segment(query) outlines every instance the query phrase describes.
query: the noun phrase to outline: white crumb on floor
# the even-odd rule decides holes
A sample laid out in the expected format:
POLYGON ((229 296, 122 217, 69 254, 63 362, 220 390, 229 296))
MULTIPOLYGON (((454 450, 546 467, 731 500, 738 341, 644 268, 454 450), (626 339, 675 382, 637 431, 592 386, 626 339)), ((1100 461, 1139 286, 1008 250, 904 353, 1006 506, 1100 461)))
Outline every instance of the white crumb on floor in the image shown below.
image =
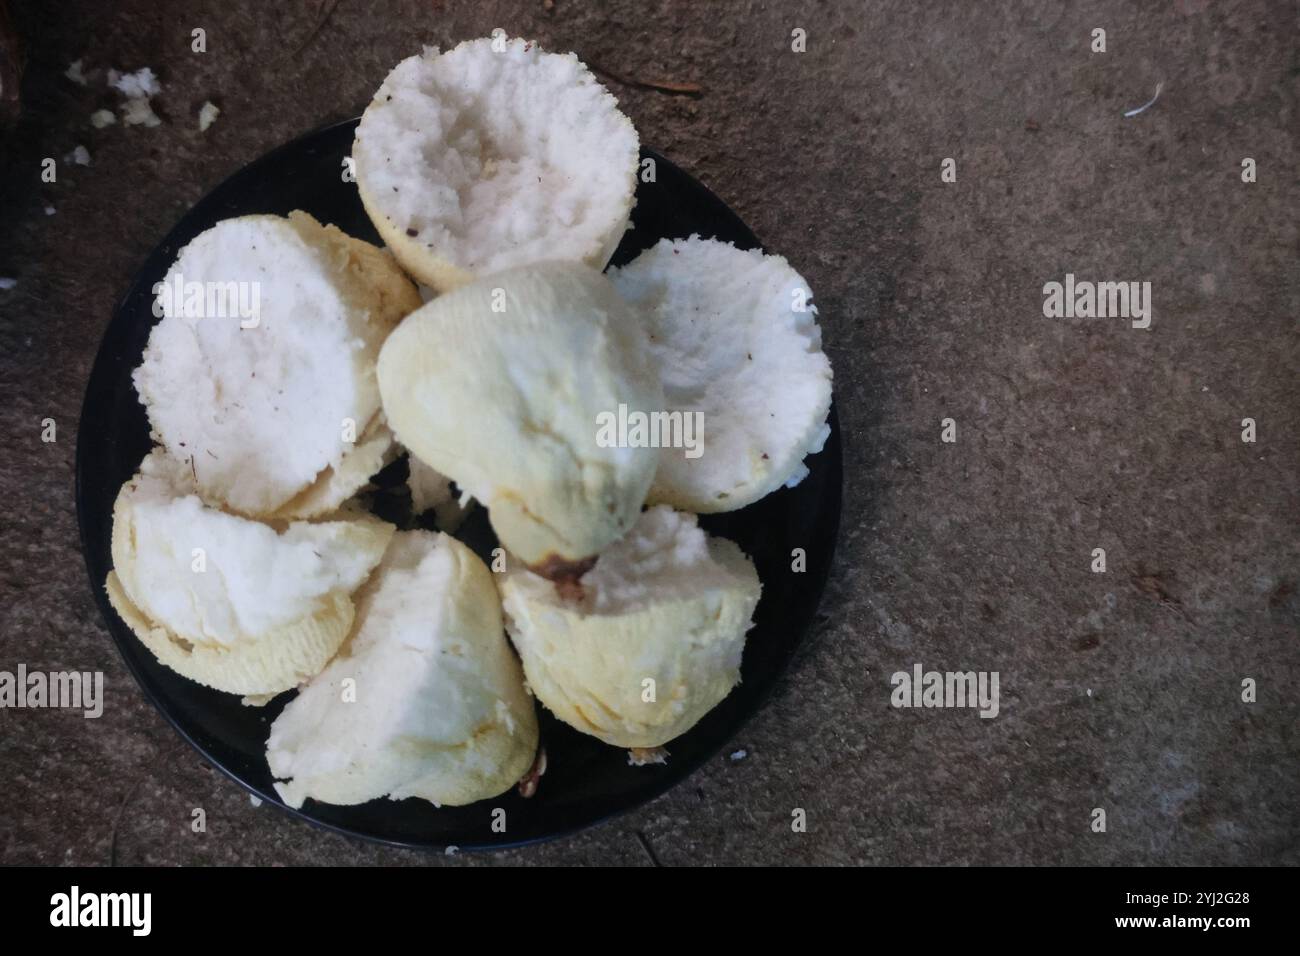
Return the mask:
POLYGON ((46 216, 52 216, 56 214, 56 208, 50 205, 44 206, 44 212, 46 216))
POLYGON ((199 111, 198 116, 199 130, 204 133, 216 120, 221 112, 219 108, 210 101, 205 101, 199 111))
POLYGON ((126 125, 142 125, 149 128, 161 126, 161 120, 152 109, 150 102, 147 98, 140 97, 128 98, 122 109, 123 120, 126 125))
POLYGON ((250 802, 253 807, 259 807, 264 803, 261 799, 254 794, 249 795, 250 802))
POLYGON ((101 129, 105 127, 116 123, 116 117, 112 111, 105 109, 100 109, 91 114, 90 121, 92 126, 97 129, 101 129))
POLYGON ((450 845, 445 848, 444 855, 448 856, 452 856, 456 855, 459 851, 459 847, 454 845, 450 845))
POLYGON ((129 98, 138 97, 150 97, 160 93, 162 88, 151 68, 145 67, 133 73, 122 73, 116 70, 108 70, 108 84, 129 98))
POLYGON ((66 78, 80 85, 85 86, 88 82, 82 67, 83 61, 79 59, 70 64, 64 74, 66 78))
POLYGON ((743 749, 740 749, 730 754, 730 760, 737 762, 745 759, 748 755, 747 750, 743 749))
POLYGON ((17 279, 5 277, 0 277, 0 290, 9 290, 14 288, 17 283, 17 279))
POLYGON ((91 165, 91 157, 88 150, 82 145, 77 145, 74 150, 63 157, 65 162, 83 166, 87 166, 91 165))
POLYGON ((126 96, 126 101, 122 108, 123 121, 127 125, 141 125, 152 128, 161 125, 161 120, 152 109, 150 97, 160 94, 163 88, 151 68, 145 67, 133 73, 122 73, 116 70, 108 70, 108 84, 126 96))

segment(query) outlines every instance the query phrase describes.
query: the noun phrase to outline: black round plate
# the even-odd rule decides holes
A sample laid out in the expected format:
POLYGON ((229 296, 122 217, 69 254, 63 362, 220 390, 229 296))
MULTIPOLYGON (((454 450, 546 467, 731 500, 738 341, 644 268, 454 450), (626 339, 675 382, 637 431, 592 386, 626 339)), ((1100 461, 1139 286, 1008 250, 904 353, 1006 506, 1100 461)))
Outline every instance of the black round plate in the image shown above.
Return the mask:
MULTIPOLYGON (((425 848, 456 846, 466 849, 520 845, 569 833, 651 800, 694 771, 732 739, 775 682, 813 619, 832 559, 840 512, 842 458, 834 409, 831 436, 823 452, 807 460, 812 473, 795 489, 784 489, 741 511, 703 518, 703 527, 736 541, 756 561, 764 590, 744 653, 741 684, 689 732, 669 744, 667 764, 629 767, 626 752, 576 732, 540 708, 543 743, 549 755, 548 769, 535 796, 524 800, 515 791, 465 808, 437 808, 421 800, 378 800, 352 807, 308 802, 296 815, 340 832, 391 844, 425 848), (508 831, 496 834, 491 828, 493 807, 505 807, 508 831), (805 549, 806 571, 792 572, 792 550, 805 549)), ((112 507, 120 486, 132 476, 151 447, 148 422, 131 381, 154 323, 152 286, 163 278, 180 248, 221 219, 256 213, 286 214, 298 208, 374 244, 380 241, 361 205, 355 185, 343 181, 343 158, 351 154, 355 119, 315 132, 285 145, 239 171, 195 205, 147 259, 110 322, 90 376, 78 433, 76 498, 82 541, 92 588, 114 640, 148 699, 210 762, 261 799, 282 806, 263 754, 270 726, 292 691, 261 708, 244 707, 238 698, 188 681, 158 663, 108 605, 103 583, 111 566, 110 542, 112 507)), ((639 183, 633 223, 612 260, 621 265, 661 238, 714 237, 747 249, 759 246, 755 236, 716 196, 660 155, 644 150, 655 162, 655 181, 639 183)), ((479 508, 479 520, 464 533, 479 550, 493 546, 479 508)))

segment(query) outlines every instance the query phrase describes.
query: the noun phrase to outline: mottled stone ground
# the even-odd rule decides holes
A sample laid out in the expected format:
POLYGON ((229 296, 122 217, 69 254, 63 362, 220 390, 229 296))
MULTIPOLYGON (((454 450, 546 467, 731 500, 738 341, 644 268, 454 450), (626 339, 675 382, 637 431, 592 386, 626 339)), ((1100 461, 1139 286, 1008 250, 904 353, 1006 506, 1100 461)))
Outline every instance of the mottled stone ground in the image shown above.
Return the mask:
POLYGON ((83 569, 72 502, 72 467, 81 392, 111 309, 144 256, 189 206, 229 173, 297 133, 357 114, 390 66, 425 43, 444 45, 503 26, 631 80, 700 85, 694 99, 609 81, 645 140, 705 181, 811 280, 834 366, 846 454, 846 505, 837 564, 820 623, 770 704, 734 743, 748 759, 719 759, 669 795, 610 824, 555 844, 458 863, 647 863, 640 833, 663 863, 1300 863, 1297 597, 1297 286, 1295 6, 1280 2, 694 3, 654 2, 340 3, 317 29, 328 3, 17 1, 12 12, 29 46, 23 123, 0 137, 0 275, 18 283, 0 294, 0 501, 0 668, 103 669, 109 704, 97 722, 57 710, 0 712, 0 861, 70 863, 444 863, 324 834, 263 807, 203 762, 142 699, 101 625, 83 569), (1001 715, 891 709, 889 675, 915 665, 1000 672, 1001 715), (1042 285, 1070 272, 1082 278, 1151 281, 1155 319, 1146 332, 1122 320, 1045 319, 1042 285), (161 128, 90 128, 89 114, 116 101, 96 78, 81 88, 61 75, 79 57, 88 71, 151 66, 162 77, 161 128), (94 161, 42 186, 38 165, 81 144, 94 161), (201 135, 195 113, 210 98, 223 112, 201 135), (1149 99, 1162 81, 1159 103, 1132 119, 1121 114, 1149 99), (207 29, 208 53, 190 52, 193 27, 207 29), (1107 809, 1107 833, 1090 832, 1092 808, 1107 809), (192 808, 206 809, 207 834, 190 832, 192 808), (793 807, 807 809, 808 832, 791 832, 793 807), (1258 182, 1241 182, 1242 158, 1257 160, 1258 182), (957 443, 940 442, 941 419, 957 422, 957 443), (42 419, 57 421, 57 443, 40 442, 42 419), (1258 442, 1240 441, 1244 417, 1256 419, 1258 442), (790 51, 794 28, 807 30, 807 53, 790 51), (957 182, 940 181, 943 158, 956 159, 957 182), (1258 701, 1242 703, 1244 677, 1258 681, 1258 701), (1107 52, 1090 52, 1095 27, 1107 30, 1107 52), (1096 547, 1107 552, 1106 574, 1088 569, 1096 547))

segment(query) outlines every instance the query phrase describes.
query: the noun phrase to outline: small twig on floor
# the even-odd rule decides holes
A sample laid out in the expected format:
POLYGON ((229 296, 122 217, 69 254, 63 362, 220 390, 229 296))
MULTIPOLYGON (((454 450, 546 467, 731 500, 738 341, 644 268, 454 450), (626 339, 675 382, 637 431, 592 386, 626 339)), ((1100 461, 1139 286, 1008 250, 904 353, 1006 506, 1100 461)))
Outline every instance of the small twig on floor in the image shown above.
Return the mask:
POLYGON ((313 42, 337 8, 341 0, 325 0, 322 13, 318 18, 311 31, 304 40, 290 55, 290 59, 296 58, 301 53, 313 42))
POLYGON ((621 85, 673 95, 696 97, 702 96, 703 90, 698 84, 690 82, 654 81, 645 81, 628 78, 588 59, 584 61, 591 70, 621 85))
POLYGON ((132 785, 125 793, 119 807, 112 829, 110 845, 110 858, 109 865, 114 868, 117 864, 118 833, 127 804, 137 791, 143 778, 143 774, 138 776, 132 785))
POLYGON ((635 831, 635 835, 652 864, 656 867, 662 867, 662 864, 653 850, 646 836, 640 831, 635 831))

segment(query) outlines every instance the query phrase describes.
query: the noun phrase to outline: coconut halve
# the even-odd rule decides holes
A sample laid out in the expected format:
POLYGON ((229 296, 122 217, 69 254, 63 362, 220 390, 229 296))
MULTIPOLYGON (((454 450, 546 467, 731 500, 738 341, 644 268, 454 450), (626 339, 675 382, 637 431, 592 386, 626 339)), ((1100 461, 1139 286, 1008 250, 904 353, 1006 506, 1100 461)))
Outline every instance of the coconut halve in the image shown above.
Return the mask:
POLYGON ((633 202, 639 153, 637 133, 612 96, 573 54, 546 54, 534 43, 502 37, 467 41, 442 54, 433 48, 402 61, 390 72, 361 119, 353 149, 356 180, 364 206, 388 247, 411 275, 443 292, 481 275, 543 260, 576 260, 602 270, 625 232, 633 202))
POLYGON ((532 693, 557 717, 577 729, 618 747, 657 748, 690 729, 739 682, 742 651, 762 587, 754 565, 735 543, 706 535, 693 515, 658 506, 645 511, 626 536, 606 549, 577 587, 561 588, 529 571, 510 564, 501 584, 508 631, 520 655, 532 693))
POLYGON ((506 550, 554 578, 575 577, 607 546, 630 528, 640 512, 658 461, 653 447, 621 447, 602 438, 599 422, 622 406, 635 409, 662 409, 664 394, 648 360, 641 323, 603 275, 579 263, 552 261, 497 273, 436 298, 404 320, 382 348, 377 369, 386 418, 399 439, 422 462, 454 481, 459 489, 488 508, 490 522, 506 550))
POLYGON ((358 593, 355 632, 334 661, 289 703, 272 725, 266 755, 279 792, 287 804, 298 807, 307 799, 348 806, 383 797, 416 797, 442 805, 461 805, 501 794, 532 767, 539 739, 536 711, 504 632, 499 598, 491 571, 464 545, 443 533, 398 532, 371 580, 358 593))
POLYGON ((175 461, 158 448, 144 461, 138 474, 123 486, 115 503, 111 546, 114 568, 105 582, 110 601, 127 624, 162 663, 190 679, 222 691, 262 697, 285 691, 311 678, 323 668, 346 638, 354 617, 351 597, 378 563, 394 531, 392 526, 371 518, 314 523, 294 522, 276 527, 206 506, 198 497, 189 464, 175 461))
POLYGON ((741 509, 784 485, 797 484, 808 472, 802 459, 821 450, 829 434, 832 370, 824 351, 808 285, 784 258, 693 236, 685 240, 662 240, 622 269, 610 270, 610 278, 623 297, 642 312, 670 411, 700 416, 703 437, 693 448, 661 447, 657 474, 647 500, 701 513, 741 509))
POLYGON ((368 480, 391 455, 392 437, 382 419, 375 367, 378 350, 397 321, 421 304, 418 292, 387 253, 297 211, 286 218, 261 214, 225 220, 196 237, 180 251, 159 292, 162 319, 154 328, 134 380, 156 438, 174 459, 188 463, 202 498, 248 517, 313 518, 333 511, 368 480))

